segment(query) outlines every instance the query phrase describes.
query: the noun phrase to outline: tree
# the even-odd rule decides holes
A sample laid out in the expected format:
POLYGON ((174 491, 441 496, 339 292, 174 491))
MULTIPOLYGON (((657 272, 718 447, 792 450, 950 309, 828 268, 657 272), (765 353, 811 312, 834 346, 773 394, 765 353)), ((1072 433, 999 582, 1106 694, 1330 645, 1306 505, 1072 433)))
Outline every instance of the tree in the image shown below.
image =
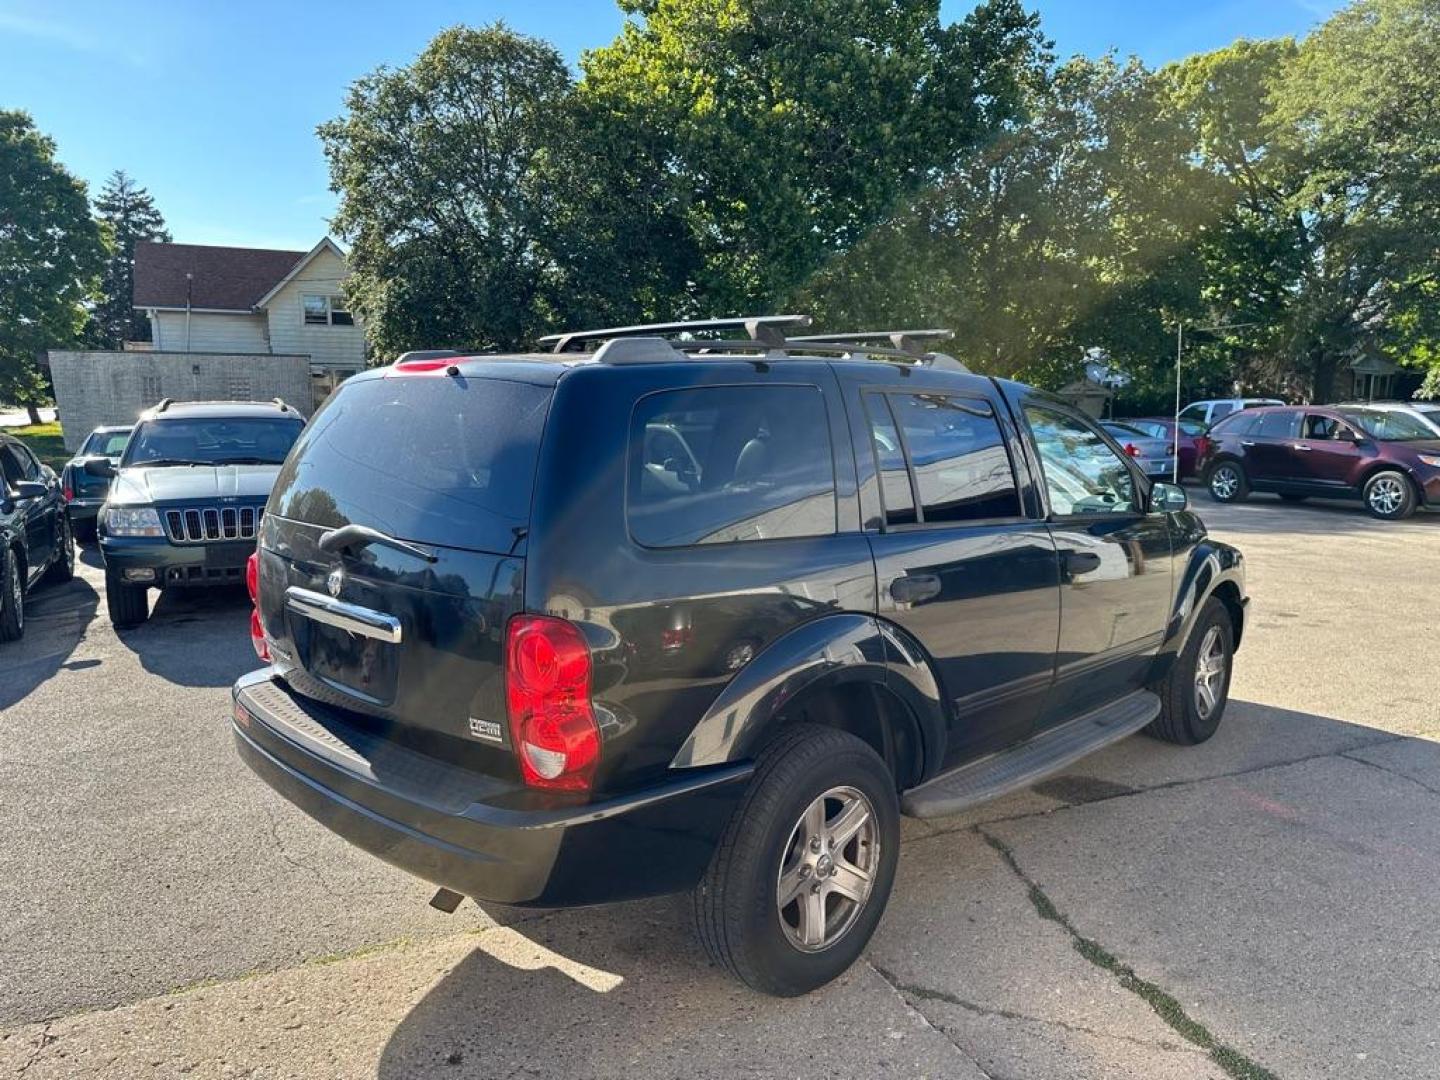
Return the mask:
POLYGON ((1301 41, 1244 42, 1181 62, 1165 71, 1174 106, 1192 129, 1196 150, 1207 168, 1232 188, 1232 208, 1212 246, 1208 291, 1214 304, 1262 327, 1242 335, 1253 354, 1268 358, 1275 372, 1295 371, 1312 400, 1329 400, 1340 365, 1356 349, 1371 343, 1396 356, 1422 362, 1435 352, 1423 313, 1440 264, 1440 121, 1433 104, 1440 96, 1440 0, 1358 0, 1301 41))
POLYGON ((979 370, 1058 387, 1080 375, 1086 356, 1098 349, 1144 393, 1153 393, 1156 372, 1163 380, 1176 318, 1193 318, 1201 308, 1200 264, 1196 241, 1221 215, 1220 189, 1190 161, 1187 131, 1166 119, 1153 75, 1137 61, 1076 57, 1030 87, 1024 118, 957 164, 950 174, 816 277, 805 298, 828 326, 893 324, 949 326, 959 333, 948 349, 979 370))
POLYGON ((85 186, 55 160, 55 142, 39 132, 27 113, 0 110, 0 399, 27 405, 33 422, 39 423, 38 406, 49 396, 37 357, 46 349, 75 343, 86 324, 86 302, 95 294, 104 251, 99 228, 90 215, 85 186))
POLYGON ((357 81, 347 95, 346 114, 318 129, 341 205, 332 226, 352 245, 347 296, 364 318, 372 344, 383 355, 414 347, 515 348, 550 326, 551 294, 556 277, 555 231, 568 221, 558 202, 565 187, 557 164, 574 138, 570 100, 573 84, 562 57, 547 43, 515 33, 498 24, 484 29, 453 28, 440 33, 410 66, 380 70, 357 81))
POLYGON ((589 112, 604 119, 604 145, 620 145, 636 163, 631 175, 662 183, 665 221, 680 222, 693 276, 681 283, 675 308, 709 314, 768 309, 783 302, 831 256, 860 242, 876 225, 1016 113, 1025 81, 1036 73, 1044 47, 1037 21, 1014 0, 986 0, 959 24, 942 25, 937 0, 809 0, 759 0, 741 5, 722 0, 621 0, 631 18, 613 45, 585 54, 579 94, 589 112))
POLYGON ((108 243, 101 288, 101 299, 93 314, 93 334, 101 348, 118 349, 128 340, 142 341, 150 339, 149 320, 137 314, 133 304, 134 247, 137 241, 170 242, 171 236, 151 195, 122 170, 116 170, 110 177, 93 205, 108 243))

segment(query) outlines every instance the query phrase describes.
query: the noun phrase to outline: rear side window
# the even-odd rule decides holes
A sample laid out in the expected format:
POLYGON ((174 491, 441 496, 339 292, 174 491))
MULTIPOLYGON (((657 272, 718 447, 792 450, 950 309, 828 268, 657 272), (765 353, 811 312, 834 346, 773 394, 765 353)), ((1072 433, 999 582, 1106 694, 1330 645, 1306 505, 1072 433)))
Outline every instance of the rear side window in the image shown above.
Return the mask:
POLYGON ((527 523, 540 440, 553 387, 492 379, 415 376, 350 380, 341 386, 312 420, 279 474, 270 506, 283 517, 330 527, 353 523, 366 525, 397 537, 435 545, 500 552, 511 552, 527 523))
POLYGON ((866 403, 872 419, 872 438, 878 457, 887 525, 909 524, 916 520, 912 502, 892 505, 892 493, 904 499, 898 482, 885 482, 894 472, 894 458, 882 449, 887 431, 874 420, 888 405, 900 436, 902 448, 910 466, 920 507, 919 521, 929 524, 950 524, 1021 516, 1019 493, 1001 430, 989 405, 982 400, 935 394, 886 394, 883 403, 876 394, 866 403))
POLYGON ((632 537, 643 546, 667 547, 829 535, 836 531, 835 477, 827 411, 819 388, 795 386, 706 387, 660 392, 641 399, 633 414, 626 516, 632 537))
POLYGON ((1258 413, 1259 422, 1250 424, 1247 432, 1261 437, 1281 439, 1295 437, 1298 414, 1291 412, 1258 413))
POLYGON ((1212 406, 1210 418, 1212 423, 1232 413, 1236 407, 1232 402, 1217 402, 1212 406))
POLYGON ((1241 413, 1235 414, 1223 421, 1216 424, 1210 429, 1210 433, 1216 435, 1233 435, 1250 434, 1258 425, 1262 417, 1262 414, 1250 414, 1241 413))

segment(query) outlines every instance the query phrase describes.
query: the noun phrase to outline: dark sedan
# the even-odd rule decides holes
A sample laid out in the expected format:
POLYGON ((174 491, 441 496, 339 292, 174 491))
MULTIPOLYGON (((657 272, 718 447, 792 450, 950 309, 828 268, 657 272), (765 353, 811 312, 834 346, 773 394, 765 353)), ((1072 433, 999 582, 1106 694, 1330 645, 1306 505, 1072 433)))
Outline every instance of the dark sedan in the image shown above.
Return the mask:
POLYGON ((52 470, 41 463, 21 441, 0 434, 0 642, 18 640, 24 633, 24 600, 28 592, 43 580, 61 582, 71 579, 74 566, 74 542, 58 481, 52 470))
POLYGON ((61 484, 73 528, 81 538, 93 536, 97 516, 109 492, 110 479, 87 471, 84 463, 91 458, 103 458, 117 466, 129 439, 132 429, 131 425, 98 427, 91 432, 76 454, 61 470, 61 484))
POLYGON ((1372 516, 1391 520, 1407 517, 1419 507, 1440 507, 1440 440, 1414 416, 1363 407, 1265 407, 1236 414, 1210 429, 1209 448, 1203 466, 1211 496, 1221 502, 1239 501, 1253 491, 1270 491, 1294 501, 1310 496, 1362 500, 1372 516))

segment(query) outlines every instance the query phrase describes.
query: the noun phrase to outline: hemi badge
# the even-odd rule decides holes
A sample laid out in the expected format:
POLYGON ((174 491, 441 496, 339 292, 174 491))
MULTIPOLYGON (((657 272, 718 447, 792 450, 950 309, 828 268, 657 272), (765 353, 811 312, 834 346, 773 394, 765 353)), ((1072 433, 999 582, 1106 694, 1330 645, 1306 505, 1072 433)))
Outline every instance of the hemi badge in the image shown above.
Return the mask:
POLYGON ((480 719, 472 716, 469 719, 469 728, 471 736, 485 741, 504 744, 501 728, 498 722, 480 719))

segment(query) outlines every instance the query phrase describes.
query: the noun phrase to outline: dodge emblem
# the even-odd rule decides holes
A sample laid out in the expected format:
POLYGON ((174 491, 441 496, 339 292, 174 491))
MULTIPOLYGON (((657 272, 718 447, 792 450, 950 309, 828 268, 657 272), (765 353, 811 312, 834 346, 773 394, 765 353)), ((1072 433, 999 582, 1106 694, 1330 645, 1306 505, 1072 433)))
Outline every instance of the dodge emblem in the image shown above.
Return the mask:
POLYGON ((338 597, 343 587, 345 577, 343 568, 337 567, 328 574, 326 581, 327 590, 332 597, 338 597))

